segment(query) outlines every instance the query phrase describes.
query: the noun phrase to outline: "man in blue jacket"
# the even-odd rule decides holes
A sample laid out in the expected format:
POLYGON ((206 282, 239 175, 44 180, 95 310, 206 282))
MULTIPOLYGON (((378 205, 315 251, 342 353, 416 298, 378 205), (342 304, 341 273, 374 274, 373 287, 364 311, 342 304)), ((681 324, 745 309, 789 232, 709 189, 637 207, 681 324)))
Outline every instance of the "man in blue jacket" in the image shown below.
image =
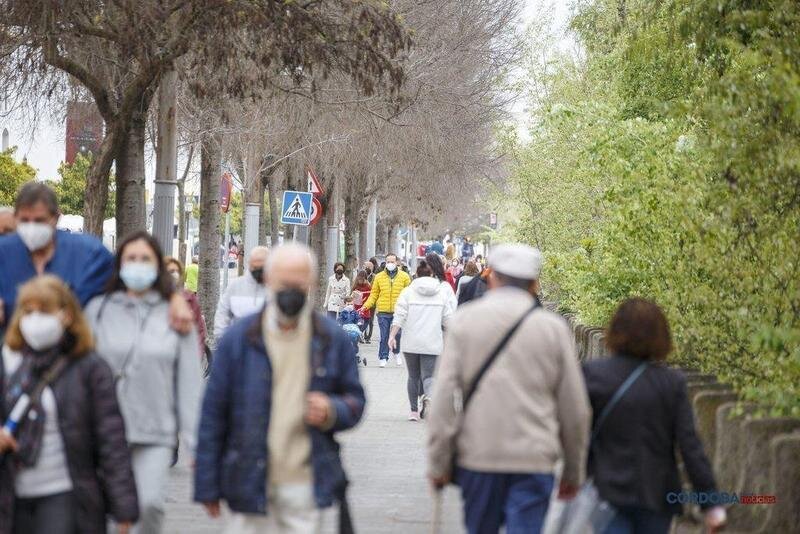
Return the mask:
MULTIPOLYGON (((15 307, 18 288, 33 277, 46 273, 55 275, 62 279, 75 294, 82 306, 105 290, 114 269, 114 257, 101 241, 94 236, 71 233, 55 229, 61 214, 55 192, 43 182, 29 181, 21 187, 15 200, 16 233, 0 236, 0 340, 15 307)), ((193 325, 193 314, 180 293, 176 291, 170 301, 170 323, 173 329, 182 334, 188 333, 193 325)))
POLYGON ((43 183, 33 181, 25 184, 18 193, 15 203, 16 232, 0 237, 0 298, 2 302, 0 309, 0 331, 14 311, 18 287, 28 280, 40 274, 48 273, 57 275, 71 288, 83 305, 103 291, 113 270, 113 255, 95 237, 55 230, 60 214, 57 198, 53 190, 43 183))
POLYGON ((357 424, 363 413, 365 398, 359 379, 354 349, 346 334, 336 323, 316 312, 309 296, 317 279, 316 260, 309 248, 301 245, 289 245, 275 248, 266 263, 267 305, 261 312, 242 319, 229 327, 218 345, 202 408, 195 468, 195 501, 202 503, 213 518, 220 515, 220 500, 225 500, 233 513, 227 530, 231 532, 317 532, 321 519, 321 509, 340 501, 343 532, 351 528, 344 494, 347 483, 334 434, 357 424))

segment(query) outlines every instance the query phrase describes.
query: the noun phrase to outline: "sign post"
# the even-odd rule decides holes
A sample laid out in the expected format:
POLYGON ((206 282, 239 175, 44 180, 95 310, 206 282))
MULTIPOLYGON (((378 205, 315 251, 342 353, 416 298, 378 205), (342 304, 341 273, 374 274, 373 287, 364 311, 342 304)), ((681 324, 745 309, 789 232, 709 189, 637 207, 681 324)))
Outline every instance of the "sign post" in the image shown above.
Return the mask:
POLYGON ((225 218, 224 245, 225 251, 223 259, 224 260, 223 281, 223 290, 227 288, 229 275, 229 257, 228 244, 230 240, 230 208, 232 200, 233 188, 233 180, 230 172, 226 172, 221 176, 220 189, 220 211, 225 214, 225 218))

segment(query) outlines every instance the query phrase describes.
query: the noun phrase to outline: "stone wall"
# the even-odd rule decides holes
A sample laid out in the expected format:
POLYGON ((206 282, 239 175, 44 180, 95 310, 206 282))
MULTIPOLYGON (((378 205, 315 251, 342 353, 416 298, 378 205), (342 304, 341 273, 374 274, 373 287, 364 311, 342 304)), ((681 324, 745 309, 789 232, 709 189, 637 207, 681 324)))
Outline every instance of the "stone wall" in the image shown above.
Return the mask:
MULTIPOLYGON (((694 408, 697 428, 716 475, 719 492, 736 493, 740 498, 744 495, 774 495, 777 499, 774 504, 735 504, 728 507, 729 524, 725 531, 731 533, 787 533, 800 531, 800 420, 788 418, 754 417, 755 407, 741 404, 736 394, 728 385, 719 383, 715 376, 684 368, 687 379, 687 390, 694 408)), ((587 361, 608 356, 603 329, 580 324, 573 314, 563 314, 573 330, 579 360, 587 361)), ((701 515, 697 508, 687 507, 687 519, 694 521, 694 525, 685 530, 702 532, 701 515)), ((556 310, 555 304, 549 302, 544 305, 551 310, 556 310)), ((685 489, 690 490, 692 486, 686 481, 685 489)))

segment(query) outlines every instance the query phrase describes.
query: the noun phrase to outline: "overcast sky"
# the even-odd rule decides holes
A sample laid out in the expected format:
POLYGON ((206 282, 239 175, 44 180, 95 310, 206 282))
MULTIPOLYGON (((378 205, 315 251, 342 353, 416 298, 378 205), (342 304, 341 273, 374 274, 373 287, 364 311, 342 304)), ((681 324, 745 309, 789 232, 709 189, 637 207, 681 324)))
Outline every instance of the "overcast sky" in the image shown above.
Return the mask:
MULTIPOLYGON (((0 130, 7 128, 10 134, 10 145, 19 147, 16 154, 18 161, 24 158, 37 170, 39 179, 56 178, 58 167, 65 157, 65 121, 42 121, 32 136, 26 117, 17 113, 12 116, 4 116, 0 113, 0 130)), ((569 0, 525 0, 522 24, 528 24, 542 13, 550 13, 553 20, 554 34, 562 36, 569 17, 569 0)), ((520 99, 512 110, 518 122, 522 125, 525 119, 524 102, 520 99)), ((147 161, 148 180, 152 180, 154 161, 147 161)))

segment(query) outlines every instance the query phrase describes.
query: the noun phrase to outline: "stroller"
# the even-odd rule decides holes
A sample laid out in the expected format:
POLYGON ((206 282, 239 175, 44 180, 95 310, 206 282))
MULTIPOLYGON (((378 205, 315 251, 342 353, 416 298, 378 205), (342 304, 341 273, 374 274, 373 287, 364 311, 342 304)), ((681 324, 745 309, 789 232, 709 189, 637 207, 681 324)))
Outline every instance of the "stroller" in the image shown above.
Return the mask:
POLYGON ((362 328, 363 324, 363 320, 359 314, 350 303, 341 310, 337 316, 337 320, 347 334, 356 352, 356 363, 363 363, 366 367, 367 363, 366 358, 361 359, 359 344, 361 337, 362 328))

